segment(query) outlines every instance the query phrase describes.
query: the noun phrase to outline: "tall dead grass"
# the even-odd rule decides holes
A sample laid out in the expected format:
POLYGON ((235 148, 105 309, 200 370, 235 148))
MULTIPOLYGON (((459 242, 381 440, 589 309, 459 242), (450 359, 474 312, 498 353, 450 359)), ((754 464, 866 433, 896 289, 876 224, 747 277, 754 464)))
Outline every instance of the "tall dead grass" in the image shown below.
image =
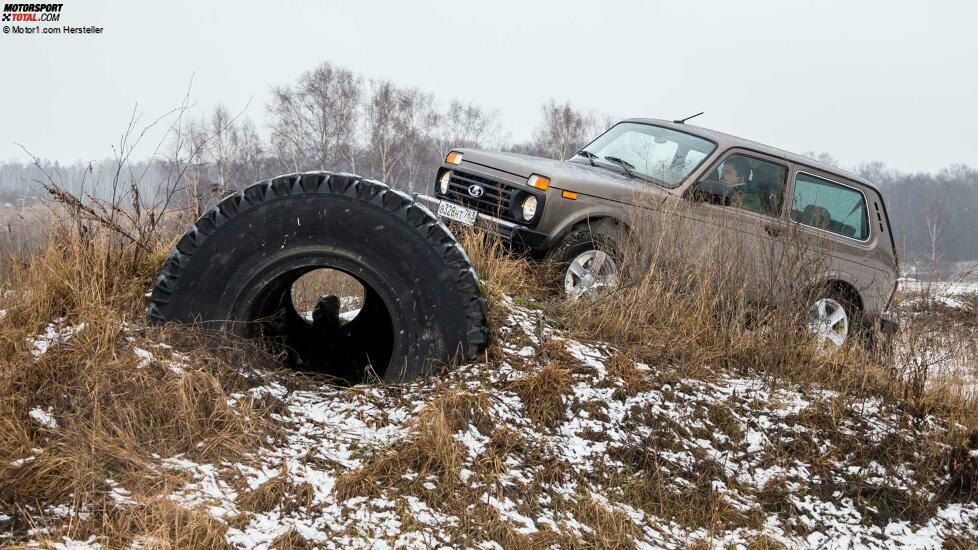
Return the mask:
POLYGON ((224 539, 213 520, 159 501, 187 481, 181 473, 159 468, 159 457, 181 457, 192 460, 217 460, 241 456, 274 432, 265 415, 276 403, 249 395, 248 390, 268 378, 257 375, 255 367, 275 368, 258 349, 218 336, 176 327, 145 329, 145 295, 168 249, 159 238, 159 246, 134 253, 136 245, 94 226, 80 232, 68 224, 55 226, 47 246, 39 253, 11 265, 0 307, 0 405, 0 514, 10 517, 3 529, 23 536, 38 518, 53 514, 52 509, 70 502, 72 522, 52 522, 51 535, 70 533, 78 539, 93 531, 126 545, 142 534, 171 545, 224 539), (131 492, 124 506, 111 496, 115 482, 123 485, 131 492))
MULTIPOLYGON (((94 532, 111 546, 126 546, 138 540, 165 547, 221 545, 227 526, 201 511, 185 510, 164 498, 188 481, 183 473, 159 468, 159 456, 211 461, 239 458, 275 432, 266 412, 279 406, 274 399, 252 397, 247 390, 265 381, 256 372, 276 373, 272 359, 246 344, 183 329, 148 329, 143 326, 144 296, 169 249, 167 236, 154 234, 152 246, 136 245, 103 228, 55 225, 48 246, 37 254, 9 264, 5 292, 0 297, 0 405, 0 513, 11 517, 2 528, 24 537, 39 517, 52 517, 52 540, 62 533, 81 539, 94 532), (50 327, 55 333, 84 324, 84 328, 52 344, 36 357, 35 337, 50 327), (74 521, 66 528, 51 508, 71 502, 74 521), (116 481, 132 492, 123 506, 111 494, 116 481), (54 421, 56 428, 39 421, 37 411, 54 421)), ((645 391, 665 367, 707 380, 717 368, 749 370, 768 376, 772 384, 817 384, 839 390, 843 399, 865 395, 881 396, 910 415, 929 411, 953 422, 946 438, 920 443, 922 471, 950 473, 967 490, 975 483, 965 441, 977 429, 973 402, 910 386, 896 369, 862 350, 858 344, 826 353, 803 331, 803 288, 764 288, 775 300, 765 308, 754 305, 746 274, 759 275, 765 267, 744 266, 744 243, 715 238, 689 243, 690 228, 680 221, 651 220, 625 248, 625 282, 613 291, 572 302, 556 300, 544 286, 545 267, 509 250, 497 239, 474 231, 459 236, 483 283, 493 324, 506 314, 504 296, 545 311, 577 339, 612 343, 619 357, 608 366, 630 392, 645 391), (649 371, 635 369, 635 360, 651 365, 649 371)), ((524 445, 512 433, 493 425, 486 412, 489 395, 475 388, 443 387, 420 414, 411 435, 340 478, 335 489, 338 499, 377 494, 385 487, 400 487, 435 499, 452 498, 463 512, 473 500, 459 474, 465 450, 452 435, 472 424, 492 439, 478 475, 491 476, 502 459, 491 451, 524 445), (436 481, 436 490, 423 489, 428 479, 436 481)), ((637 506, 696 525, 752 521, 720 506, 706 489, 690 494, 664 494, 659 479, 635 477, 627 493, 637 506)), ((505 388, 520 395, 533 422, 545 428, 561 423, 571 372, 564 359, 541 349, 550 360, 505 388)), ((577 507, 596 529, 594 546, 632 540, 631 526, 618 514, 583 496, 577 507)), ((304 488, 284 485, 285 474, 243 497, 245 507, 264 508, 287 501, 301 507, 304 488)), ((809 263, 783 254, 766 269, 801 270, 809 263)), ((496 519, 501 540, 527 543, 496 519)), ((475 509, 470 520, 492 524, 492 517, 475 509)))
POLYGON ((683 205, 671 211, 633 209, 630 238, 622 244, 622 281, 616 289, 570 301, 549 302, 547 310, 580 339, 608 342, 648 364, 678 367, 688 374, 706 376, 716 367, 758 372, 787 383, 816 383, 850 395, 879 395, 912 407, 921 412, 965 412, 971 404, 935 395, 897 371, 890 357, 876 353, 867 329, 857 328, 845 346, 838 347, 818 342, 805 330, 809 307, 822 288, 813 284, 828 262, 826 254, 798 233, 787 232, 779 239, 759 243, 730 226, 705 224, 695 219, 683 205))

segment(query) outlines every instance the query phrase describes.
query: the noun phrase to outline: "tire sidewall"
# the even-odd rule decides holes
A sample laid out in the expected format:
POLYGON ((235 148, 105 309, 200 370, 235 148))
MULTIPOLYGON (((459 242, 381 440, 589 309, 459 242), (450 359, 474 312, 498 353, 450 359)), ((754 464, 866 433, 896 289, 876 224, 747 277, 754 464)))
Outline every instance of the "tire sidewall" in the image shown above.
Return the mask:
POLYGON ((395 213, 379 201, 365 200, 361 197, 327 192, 295 192, 247 206, 228 219, 204 239, 199 239, 191 255, 180 259, 179 276, 168 281, 170 298, 156 309, 167 320, 183 322, 210 321, 241 335, 249 331, 231 320, 248 319, 248 310, 269 280, 276 280, 275 287, 283 285, 282 273, 298 269, 333 268, 346 272, 377 292, 389 313, 394 326, 392 357, 383 377, 388 380, 409 379, 466 354, 472 330, 471 300, 478 298, 478 285, 464 252, 445 249, 457 244, 445 228, 406 197, 394 197, 406 203, 395 213))
POLYGON ((613 238, 602 233, 589 229, 583 229, 574 231, 566 237, 547 255, 546 260, 548 264, 548 279, 552 281, 554 288, 561 294, 565 293, 565 279, 572 262, 583 253, 593 250, 599 250, 611 255, 621 270, 621 253, 613 238))

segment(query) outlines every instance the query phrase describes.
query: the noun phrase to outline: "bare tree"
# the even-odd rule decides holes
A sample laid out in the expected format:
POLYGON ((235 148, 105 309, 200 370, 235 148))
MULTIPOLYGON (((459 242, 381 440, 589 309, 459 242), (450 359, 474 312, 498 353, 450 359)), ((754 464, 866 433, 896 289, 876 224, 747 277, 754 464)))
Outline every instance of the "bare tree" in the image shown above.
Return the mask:
POLYGON ((188 125, 180 154, 185 158, 189 167, 186 174, 186 192, 192 213, 198 215, 215 201, 240 187, 260 178, 263 161, 263 147, 253 123, 239 115, 232 115, 227 107, 219 104, 211 113, 188 125))
POLYGON ((559 104, 552 100, 542 106, 542 120, 534 132, 531 147, 539 154, 557 159, 567 159, 596 136, 599 130, 599 124, 598 117, 593 114, 586 114, 576 109, 569 103, 559 104))
POLYGON ((275 87, 272 91, 272 100, 268 107, 271 119, 272 145, 280 162, 287 170, 296 171, 319 169, 340 169, 355 170, 356 131, 360 114, 359 104, 362 93, 362 79, 349 70, 323 63, 318 67, 301 75, 294 86, 275 87))
POLYGON ((371 174, 386 182, 411 190, 420 184, 420 175, 425 172, 425 167, 436 165, 439 153, 435 139, 440 117, 434 106, 434 97, 414 89, 402 89, 387 81, 373 82, 373 90, 365 108, 364 126, 367 139, 365 155, 368 161, 371 174))
POLYGON ((897 176, 894 170, 887 167, 883 162, 877 161, 860 163, 855 169, 855 173, 875 184, 880 185, 886 185, 893 181, 897 176))
POLYGON ((42 177, 34 180, 57 202, 63 205, 74 230, 81 236, 83 245, 92 246, 96 228, 104 229, 118 238, 114 242, 132 245, 130 254, 120 256, 119 261, 130 262, 132 267, 138 265, 161 244, 171 237, 170 233, 162 230, 173 216, 185 210, 178 199, 186 193, 187 176, 193 163, 210 140, 196 141, 188 138, 189 133, 186 118, 190 101, 189 89, 180 106, 145 124, 141 123, 141 116, 135 107, 117 146, 113 147, 113 159, 103 167, 94 162, 89 163, 77 181, 66 182, 57 165, 50 166, 24 148, 42 177), (135 161, 132 156, 156 129, 162 129, 162 135, 152 150, 148 161, 135 161))
POLYGON ((944 212, 940 205, 935 202, 930 202, 925 207, 923 212, 929 241, 929 258, 932 267, 936 272, 940 258, 939 253, 939 248, 943 238, 944 222, 944 212))
POLYGON ((501 128, 498 112, 494 111, 488 111, 472 103, 463 103, 456 99, 451 102, 443 116, 439 139, 440 143, 440 149, 445 150, 452 147, 464 147, 486 149, 498 148, 501 128))

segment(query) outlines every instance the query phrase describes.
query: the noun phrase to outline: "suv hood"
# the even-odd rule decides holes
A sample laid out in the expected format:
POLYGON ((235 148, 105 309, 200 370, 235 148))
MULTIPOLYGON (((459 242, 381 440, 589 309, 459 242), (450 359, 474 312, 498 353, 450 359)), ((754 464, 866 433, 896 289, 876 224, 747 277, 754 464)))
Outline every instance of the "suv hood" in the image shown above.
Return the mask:
POLYGON ((466 149, 455 149, 463 154, 463 164, 472 163, 508 173, 524 180, 532 174, 537 174, 550 178, 552 187, 585 194, 617 199, 633 195, 638 191, 662 194, 670 194, 666 190, 652 183, 629 177, 615 169, 598 166, 592 166, 584 160, 564 161, 514 153, 466 149))

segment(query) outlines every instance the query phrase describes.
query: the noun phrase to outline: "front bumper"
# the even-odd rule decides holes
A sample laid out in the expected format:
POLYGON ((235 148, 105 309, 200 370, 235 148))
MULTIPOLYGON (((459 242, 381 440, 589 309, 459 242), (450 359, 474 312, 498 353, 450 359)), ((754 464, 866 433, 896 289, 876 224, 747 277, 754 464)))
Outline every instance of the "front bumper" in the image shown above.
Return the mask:
MULTIPOLYGON (((512 243, 532 249, 542 249, 548 239, 548 235, 508 221, 478 212, 475 226, 481 229, 489 231, 512 243)), ((441 199, 427 195, 416 193, 412 195, 415 201, 429 209, 433 214, 437 214, 441 199)))

